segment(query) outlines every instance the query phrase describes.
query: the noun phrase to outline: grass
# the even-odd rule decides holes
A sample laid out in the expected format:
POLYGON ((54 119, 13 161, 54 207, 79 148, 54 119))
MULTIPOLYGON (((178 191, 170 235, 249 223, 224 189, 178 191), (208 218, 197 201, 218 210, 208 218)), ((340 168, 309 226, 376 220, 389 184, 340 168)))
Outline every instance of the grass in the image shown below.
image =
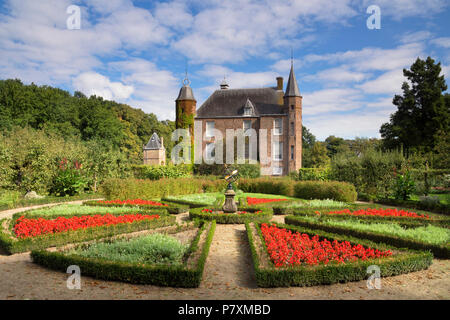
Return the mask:
POLYGON ((317 223, 318 222, 333 226, 343 227, 354 230, 378 233, 416 240, 431 244, 447 244, 450 240, 450 230, 446 228, 443 228, 430 225, 414 228, 406 228, 394 223, 364 223, 357 220, 325 220, 314 217, 306 217, 305 215, 304 220, 317 223))
POLYGON ((101 198, 103 195, 88 193, 70 197, 66 197, 46 196, 44 198, 36 199, 25 199, 20 192, 14 191, 0 190, 0 210, 5 210, 34 205, 38 205, 52 203, 73 201, 80 200, 85 200, 97 198, 101 198))
POLYGON ((163 264, 178 265, 182 264, 183 257, 189 247, 183 244, 178 240, 167 235, 157 233, 146 236, 129 240, 121 240, 113 242, 103 242, 94 244, 87 247, 81 247, 73 250, 67 253, 78 255, 87 258, 93 258, 111 261, 120 262, 152 264, 163 264))
POLYGON ((323 200, 305 200, 301 201, 291 202, 286 205, 287 208, 327 208, 331 207, 336 208, 346 208, 350 205, 348 203, 344 202, 327 199, 323 200))
POLYGON ((62 215, 81 214, 87 214, 85 215, 96 213, 101 214, 112 213, 110 214, 119 213, 130 214, 142 212, 142 209, 138 208, 128 207, 117 207, 87 206, 71 204, 64 204, 48 208, 36 209, 25 212, 30 219, 33 216, 45 216, 49 218, 56 218, 62 215))

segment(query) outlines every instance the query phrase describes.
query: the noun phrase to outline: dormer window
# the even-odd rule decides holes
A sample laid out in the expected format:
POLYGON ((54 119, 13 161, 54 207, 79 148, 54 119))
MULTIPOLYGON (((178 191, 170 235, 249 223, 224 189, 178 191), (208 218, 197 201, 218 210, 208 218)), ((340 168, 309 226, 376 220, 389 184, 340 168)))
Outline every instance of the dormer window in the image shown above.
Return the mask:
POLYGON ((244 116, 254 116, 255 112, 254 107, 252 103, 248 98, 244 107, 244 116))

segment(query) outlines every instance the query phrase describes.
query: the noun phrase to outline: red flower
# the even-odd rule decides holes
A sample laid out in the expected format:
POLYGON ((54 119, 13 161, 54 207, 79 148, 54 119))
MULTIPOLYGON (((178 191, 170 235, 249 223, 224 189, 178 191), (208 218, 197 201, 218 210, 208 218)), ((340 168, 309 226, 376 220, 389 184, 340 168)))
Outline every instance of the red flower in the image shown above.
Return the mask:
POLYGON ((337 211, 331 211, 324 214, 331 215, 339 215, 362 216, 368 216, 389 217, 407 217, 411 218, 430 219, 429 215, 420 215, 414 212, 410 212, 403 210, 393 209, 389 208, 385 209, 372 209, 364 209, 356 210, 352 212, 348 209, 341 210, 337 211))
POLYGON ((259 198, 255 198, 247 197, 247 201, 248 205, 254 205, 259 204, 273 202, 286 201, 289 199, 277 199, 259 198))
POLYGON ((127 214, 120 216, 116 216, 109 214, 103 215, 83 216, 79 217, 75 216, 70 218, 60 217, 50 220, 42 218, 34 219, 28 219, 23 216, 18 219, 13 229, 17 237, 22 239, 45 234, 58 233, 71 230, 84 229, 92 227, 96 227, 106 225, 114 225, 124 223, 131 223, 137 221, 158 219, 160 215, 131 214, 127 214))
POLYGON ((318 235, 311 236, 296 232, 263 223, 261 229, 267 248, 270 258, 276 267, 300 265, 310 265, 327 264, 331 262, 341 263, 385 257, 392 255, 391 250, 383 251, 370 248, 366 248, 359 244, 353 246, 347 241, 340 242, 336 240, 331 242, 326 239, 320 240, 318 235))

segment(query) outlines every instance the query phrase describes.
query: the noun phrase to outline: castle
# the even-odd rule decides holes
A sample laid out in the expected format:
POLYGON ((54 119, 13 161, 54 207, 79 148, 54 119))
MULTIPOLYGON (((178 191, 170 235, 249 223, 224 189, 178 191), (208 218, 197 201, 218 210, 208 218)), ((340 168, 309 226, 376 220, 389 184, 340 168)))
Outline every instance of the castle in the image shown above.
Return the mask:
POLYGON ((226 136, 226 129, 244 129, 242 130, 254 129, 257 134, 257 150, 258 158, 263 149, 271 161, 265 164, 261 163, 261 175, 286 175, 301 168, 302 164, 302 99, 294 72, 293 64, 291 62, 291 68, 285 92, 283 89, 283 77, 276 77, 277 85, 273 87, 246 89, 231 89, 225 81, 220 84, 220 89, 215 91, 196 111, 196 101, 189 82, 186 78, 176 100, 176 127, 189 129, 192 147, 194 143, 194 125, 201 124, 203 138, 201 150, 213 157, 215 153, 214 136, 210 133, 215 129, 221 131, 222 135, 226 136), (260 139, 260 129, 265 129, 273 134, 268 134, 266 139, 260 139))

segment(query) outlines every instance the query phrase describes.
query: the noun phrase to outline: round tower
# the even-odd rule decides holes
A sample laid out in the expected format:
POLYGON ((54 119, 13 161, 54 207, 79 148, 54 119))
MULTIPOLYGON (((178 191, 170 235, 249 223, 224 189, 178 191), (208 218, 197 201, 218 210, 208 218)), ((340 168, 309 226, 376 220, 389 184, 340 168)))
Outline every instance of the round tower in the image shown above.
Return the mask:
POLYGON ((183 81, 183 85, 176 100, 176 129, 189 129, 190 136, 191 140, 191 159, 193 162, 194 147, 194 119, 196 112, 196 101, 194 97, 192 88, 190 86, 190 82, 186 75, 186 77, 183 81))

